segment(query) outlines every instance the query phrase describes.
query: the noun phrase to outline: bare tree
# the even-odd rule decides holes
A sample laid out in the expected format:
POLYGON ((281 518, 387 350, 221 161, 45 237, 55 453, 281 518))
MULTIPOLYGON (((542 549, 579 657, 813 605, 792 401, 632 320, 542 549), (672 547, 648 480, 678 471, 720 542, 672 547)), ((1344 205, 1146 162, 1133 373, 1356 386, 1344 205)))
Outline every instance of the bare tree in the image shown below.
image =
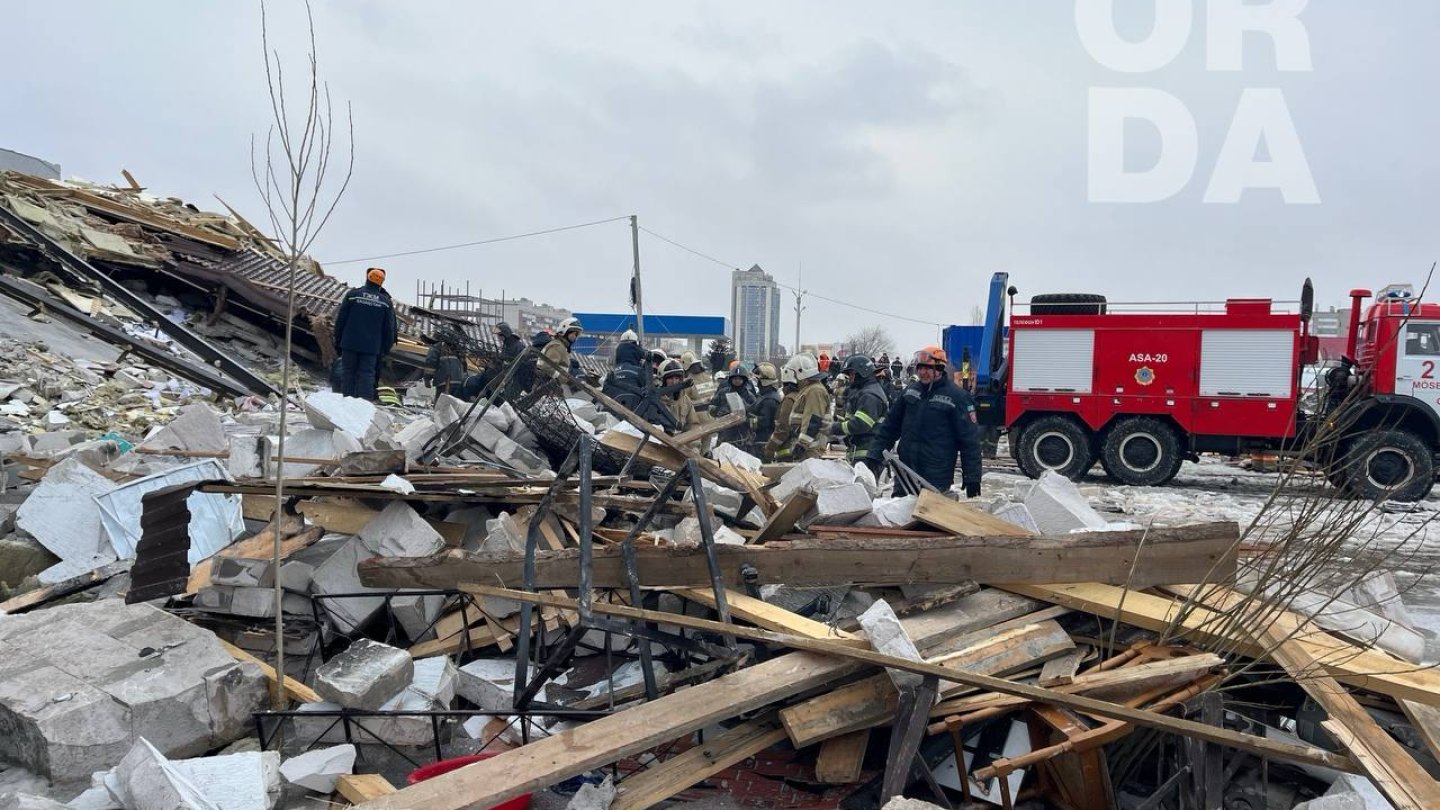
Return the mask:
POLYGON ((860 354, 875 358, 882 354, 889 354, 894 352, 895 348, 894 342, 884 328, 878 325, 872 325, 858 330, 846 337, 845 343, 850 355, 860 354))
MULTIPOLYGON (((262 48, 272 119, 261 151, 253 135, 251 141, 251 175, 264 203, 276 243, 286 256, 288 288, 282 375, 282 390, 277 457, 283 460, 276 469, 275 508, 271 526, 273 537, 273 570, 278 571, 282 561, 282 508, 284 493, 284 463, 291 380, 292 348, 297 276, 308 251, 334 211, 349 184, 353 171, 353 117, 347 103, 343 124, 346 137, 344 164, 332 163, 335 128, 329 87, 319 79, 318 55, 312 9, 306 0, 309 45, 306 70, 297 84, 302 90, 298 107, 287 95, 287 83, 279 50, 272 50, 265 4, 261 2, 262 48)), ((284 706, 284 651, 283 592, 278 575, 274 587, 277 679, 273 699, 278 708, 284 706)))

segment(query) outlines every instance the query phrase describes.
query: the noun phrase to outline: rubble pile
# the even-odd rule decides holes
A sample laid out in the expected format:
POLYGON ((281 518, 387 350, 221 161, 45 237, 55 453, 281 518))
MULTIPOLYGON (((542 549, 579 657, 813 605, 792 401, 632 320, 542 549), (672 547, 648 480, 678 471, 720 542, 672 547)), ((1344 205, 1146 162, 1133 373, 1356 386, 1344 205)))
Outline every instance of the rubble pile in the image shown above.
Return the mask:
MULTIPOLYGON (((1006 806, 1153 807, 1183 794, 1200 806, 1342 806, 1372 786, 1397 807, 1440 807, 1440 677, 1427 666, 1424 638, 1384 573, 1338 582, 1278 566, 1232 522, 1117 522, 1069 480, 1051 472, 1003 497, 963 500, 827 454, 792 465, 766 465, 743 449, 692 430, 681 443, 583 380, 497 385, 473 403, 414 384, 399 405, 381 406, 303 384, 287 398, 246 367, 226 366, 215 346, 262 370, 278 356, 273 316, 279 255, 239 217, 209 215, 143 193, 4 176, 0 188, 10 228, 0 230, 0 288, 29 300, 10 275, 113 331, 100 333, 124 355, 85 361, 34 342, 0 341, 0 762, 34 777, 0 806, 100 809, 309 807, 342 802, 369 808, 492 807, 538 790, 573 807, 639 808, 717 795, 754 807, 1006 806), (172 272, 191 281, 189 293, 170 295, 158 279, 172 272), (121 293, 99 265, 136 289, 121 293)), ((329 354, 325 317, 336 282, 308 265, 298 356, 323 369, 329 354)), ((406 312, 414 350, 429 315, 406 312)))

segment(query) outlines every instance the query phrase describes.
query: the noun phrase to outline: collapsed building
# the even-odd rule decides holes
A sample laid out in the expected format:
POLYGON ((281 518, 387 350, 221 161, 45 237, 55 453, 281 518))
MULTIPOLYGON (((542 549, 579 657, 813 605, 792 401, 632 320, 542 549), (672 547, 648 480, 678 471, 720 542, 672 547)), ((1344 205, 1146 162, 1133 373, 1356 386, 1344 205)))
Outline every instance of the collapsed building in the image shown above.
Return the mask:
POLYGON ((16 334, 0 347, 0 506, 0 761, 29 775, 3 806, 93 808, 316 806, 334 800, 369 808, 496 806, 529 795, 546 806, 639 808, 718 796, 751 807, 1014 806, 1075 808, 1356 806, 1375 790, 1396 807, 1440 807, 1440 680, 1394 580, 1348 553, 1317 554, 1375 508, 1300 492, 1305 510, 1276 508, 1249 526, 1186 519, 1126 522, 1059 475, 1019 484, 1003 495, 962 503, 934 490, 907 495, 837 457, 768 466, 731 444, 695 449, 741 417, 671 437, 582 380, 522 386, 486 335, 427 311, 402 307, 401 368, 418 369, 428 338, 442 326, 470 329, 476 371, 494 367, 494 385, 474 403, 408 385, 403 406, 384 407, 325 391, 329 319, 345 286, 306 260, 298 287, 295 356, 313 372, 285 397, 275 388, 289 262, 250 224, 142 193, 7 174, 0 178, 0 292, 58 343, 63 328, 94 336, 64 349, 16 334))

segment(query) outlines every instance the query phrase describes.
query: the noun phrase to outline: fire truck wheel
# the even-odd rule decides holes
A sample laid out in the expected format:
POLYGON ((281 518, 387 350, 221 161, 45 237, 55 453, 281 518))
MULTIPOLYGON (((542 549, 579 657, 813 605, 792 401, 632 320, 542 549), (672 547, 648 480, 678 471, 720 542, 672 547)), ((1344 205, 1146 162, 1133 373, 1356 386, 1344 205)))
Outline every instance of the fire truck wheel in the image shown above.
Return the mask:
POLYGON ((1089 437, 1084 429, 1074 421, 1062 416, 1045 416, 1028 425, 1020 436, 1016 458, 1023 472, 1031 478, 1039 478, 1046 470, 1053 470, 1073 480, 1081 478, 1092 465, 1089 437))
POLYGON ((1422 500, 1430 491, 1436 474, 1430 448, 1414 434, 1404 430, 1382 430, 1363 434, 1352 442, 1345 456, 1342 472, 1345 488, 1351 494, 1368 499, 1383 499, 1408 502, 1422 500))
POLYGON ((1139 417, 1126 419, 1115 425, 1107 434, 1101 454, 1101 460, 1106 472, 1121 483, 1134 486, 1157 486, 1173 478, 1183 460, 1179 441, 1173 429, 1163 421, 1151 418, 1139 417))
POLYGON ((1059 293, 1055 294, 1038 294, 1031 297, 1029 314, 1036 316, 1049 315, 1093 315, 1106 314, 1106 296, 1095 294, 1059 293))

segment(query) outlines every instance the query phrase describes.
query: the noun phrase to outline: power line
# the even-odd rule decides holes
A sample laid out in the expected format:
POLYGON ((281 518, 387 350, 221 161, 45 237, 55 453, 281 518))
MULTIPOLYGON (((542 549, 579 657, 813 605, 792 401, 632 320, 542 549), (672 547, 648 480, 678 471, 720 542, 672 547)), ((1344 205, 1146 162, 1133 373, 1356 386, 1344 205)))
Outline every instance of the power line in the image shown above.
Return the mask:
POLYGON ((511 235, 451 245, 336 261, 323 262, 327 265, 340 265, 453 250, 527 238, 583 228, 625 220, 629 216, 619 216, 611 218, 511 235))
MULTIPOLYGON (((804 295, 810 296, 831 303, 885 317, 938 327, 944 324, 883 311, 818 294, 810 291, 803 291, 804 295)), ((640 230, 677 248, 728 269, 739 269, 736 265, 719 260, 714 257, 664 236, 641 225, 640 230)), ((777 286, 798 294, 802 292, 797 287, 777 281, 777 286)))

